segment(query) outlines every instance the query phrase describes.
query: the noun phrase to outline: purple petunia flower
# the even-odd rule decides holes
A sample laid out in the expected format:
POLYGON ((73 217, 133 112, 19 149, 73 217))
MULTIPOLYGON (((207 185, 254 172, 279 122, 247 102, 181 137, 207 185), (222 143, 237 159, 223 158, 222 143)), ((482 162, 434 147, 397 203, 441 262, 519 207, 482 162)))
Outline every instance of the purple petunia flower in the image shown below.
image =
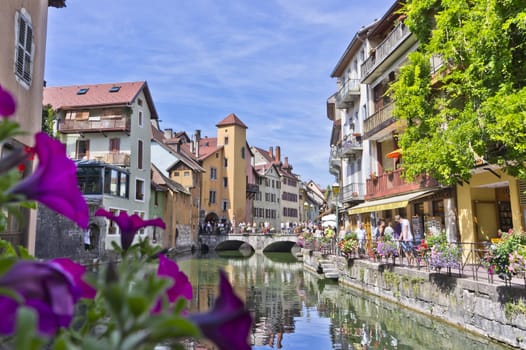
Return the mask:
POLYGON ((14 98, 8 91, 3 89, 1 85, 0 88, 0 116, 4 117, 8 117, 15 113, 16 107, 16 102, 14 98))
POLYGON ((34 173, 21 181, 7 192, 16 195, 22 195, 31 200, 35 200, 45 205, 51 209, 76 222, 80 227, 85 228, 88 226, 89 218, 89 210, 80 190, 78 185, 76 173, 77 171, 75 163, 66 156, 65 146, 53 138, 42 132, 35 134, 35 142, 34 151, 37 155, 39 160, 37 168, 34 173))
POLYGON ((250 350, 251 346, 247 343, 252 321, 249 311, 245 310, 244 303, 234 292, 224 272, 220 270, 220 294, 215 302, 214 308, 210 311, 205 313, 189 315, 189 319, 195 323, 200 329, 203 335, 214 343, 222 350, 250 350))
MULTIPOLYGON (((173 280, 173 284, 166 292, 169 302, 172 303, 176 301, 180 296, 190 301, 192 298, 192 286, 188 278, 179 268, 176 262, 161 254, 159 257, 159 264, 157 272, 157 275, 161 277, 168 277, 173 280)), ((158 300, 152 312, 157 314, 161 309, 162 301, 158 300)))
POLYGON ((87 289, 93 289, 82 281, 83 285, 79 283, 85 271, 83 267, 71 261, 66 262, 67 258, 60 261, 41 262, 28 260, 21 260, 14 264, 0 279, 0 287, 12 290, 21 298, 17 300, 5 295, 0 295, 0 309, 2 313, 0 320, 0 334, 9 335, 15 332, 16 314, 19 307, 23 305, 35 310, 37 314, 38 329, 41 334, 50 336, 56 333, 59 328, 68 327, 72 320, 76 302, 82 297, 94 297, 87 289))
POLYGON ((143 220, 139 215, 135 214, 130 216, 122 210, 118 216, 102 208, 101 208, 96 211, 95 216, 102 216, 107 218, 115 222, 119 227, 121 231, 121 245, 122 249, 127 250, 131 245, 136 234, 138 230, 144 227, 151 226, 155 226, 163 229, 167 228, 163 220, 159 218, 148 220, 143 220))

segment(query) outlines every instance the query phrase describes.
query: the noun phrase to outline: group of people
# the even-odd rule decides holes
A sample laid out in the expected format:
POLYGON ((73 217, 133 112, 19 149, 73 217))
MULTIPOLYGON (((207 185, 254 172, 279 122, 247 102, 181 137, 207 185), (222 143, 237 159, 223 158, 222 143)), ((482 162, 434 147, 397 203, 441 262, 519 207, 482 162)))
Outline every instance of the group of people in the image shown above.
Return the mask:
MULTIPOLYGON (((388 236, 397 241, 399 245, 401 252, 407 259, 409 265, 412 265, 414 261, 414 237, 411 231, 410 221, 406 218, 401 217, 400 215, 396 215, 394 219, 394 224, 383 219, 379 219, 376 227, 373 233, 373 238, 378 241, 388 236)), ((360 222, 357 230, 358 250, 361 255, 365 252, 365 245, 367 236, 364 223, 360 222)))

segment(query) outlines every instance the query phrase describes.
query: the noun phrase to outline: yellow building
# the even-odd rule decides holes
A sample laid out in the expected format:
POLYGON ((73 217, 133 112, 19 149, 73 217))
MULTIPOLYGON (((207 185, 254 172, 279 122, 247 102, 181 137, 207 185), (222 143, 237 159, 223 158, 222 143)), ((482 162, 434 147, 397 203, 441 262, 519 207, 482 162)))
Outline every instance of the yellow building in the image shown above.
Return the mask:
POLYGON ((524 230, 524 212, 526 208, 526 198, 523 194, 526 189, 526 183, 515 178, 505 173, 496 166, 485 164, 475 168, 469 182, 457 186, 457 200, 459 231, 462 242, 476 242, 487 241, 498 237, 498 231, 506 232, 510 229, 524 230))

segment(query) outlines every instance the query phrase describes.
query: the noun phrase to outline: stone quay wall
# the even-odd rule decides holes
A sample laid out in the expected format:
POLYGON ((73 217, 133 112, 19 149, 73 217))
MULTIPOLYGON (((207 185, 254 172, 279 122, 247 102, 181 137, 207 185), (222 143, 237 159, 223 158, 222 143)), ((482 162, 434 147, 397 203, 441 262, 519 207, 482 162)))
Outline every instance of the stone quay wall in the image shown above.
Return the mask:
POLYGON ((417 269, 360 259, 348 260, 341 256, 323 255, 319 252, 302 249, 304 268, 317 274, 321 260, 330 260, 338 268, 339 274, 338 284, 372 294, 420 313, 433 317, 470 332, 493 339, 519 349, 526 349, 526 315, 522 313, 506 316, 505 305, 519 300, 526 301, 526 287, 522 285, 507 286, 502 283, 487 283, 482 277, 477 281, 470 276, 459 276, 458 270, 450 275, 426 270, 426 268, 417 269))

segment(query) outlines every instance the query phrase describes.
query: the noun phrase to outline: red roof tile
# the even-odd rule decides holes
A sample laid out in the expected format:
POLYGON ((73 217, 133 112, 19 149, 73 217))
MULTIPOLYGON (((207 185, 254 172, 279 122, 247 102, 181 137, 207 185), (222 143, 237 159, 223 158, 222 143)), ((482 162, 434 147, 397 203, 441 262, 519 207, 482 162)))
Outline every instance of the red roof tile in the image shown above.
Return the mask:
POLYGON ((65 109, 82 108, 103 106, 116 105, 124 105, 131 104, 143 89, 152 111, 152 116, 155 120, 157 116, 147 84, 144 80, 138 82, 126 82, 79 85, 56 87, 48 87, 44 88, 43 99, 43 104, 52 106, 54 110, 65 109), (118 91, 114 92, 110 92, 111 87, 119 87, 118 91), (77 94, 82 89, 88 89, 84 94, 77 94))
POLYGON ((242 127, 246 129, 249 128, 233 113, 231 113, 224 119, 217 124, 216 123, 216 127, 221 127, 233 125, 237 125, 242 127))

